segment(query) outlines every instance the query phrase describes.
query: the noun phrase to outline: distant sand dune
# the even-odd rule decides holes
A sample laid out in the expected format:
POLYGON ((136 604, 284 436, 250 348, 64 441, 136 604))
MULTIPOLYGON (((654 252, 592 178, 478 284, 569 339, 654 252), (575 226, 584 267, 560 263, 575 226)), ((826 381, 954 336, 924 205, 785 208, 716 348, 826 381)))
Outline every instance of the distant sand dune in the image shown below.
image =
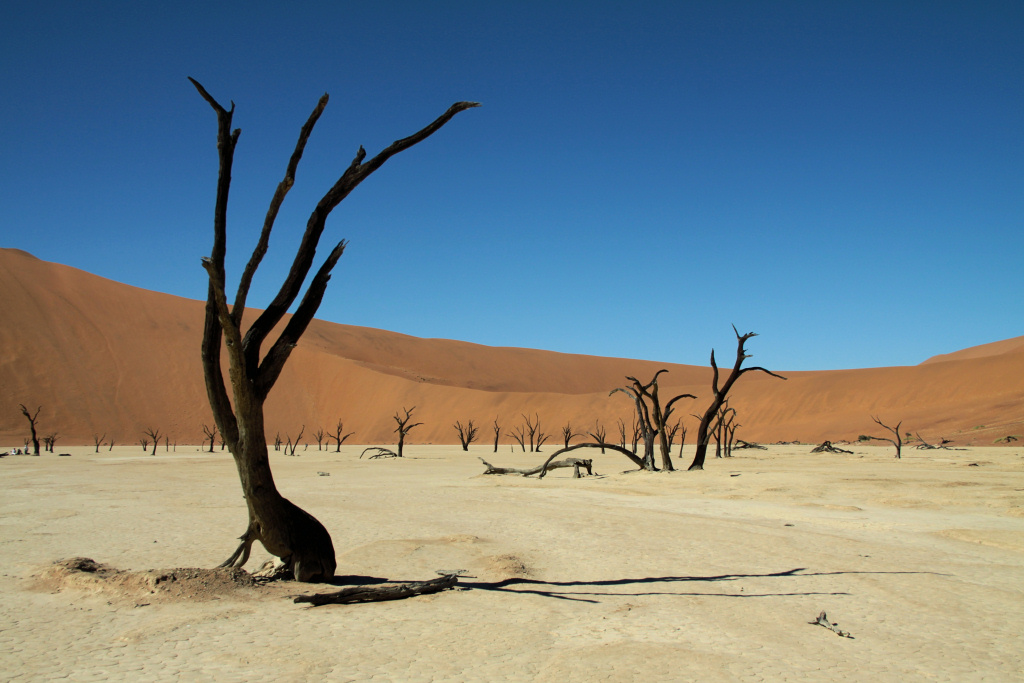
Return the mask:
MULTIPOLYGON (((450 340, 422 339, 385 331, 314 321, 286 368, 268 403, 268 437, 294 435, 305 425, 304 442, 311 442, 313 430, 343 420, 355 443, 391 443, 394 424, 390 416, 399 408, 417 406, 416 419, 425 423, 410 434, 410 443, 454 443, 453 421, 473 419, 481 426, 481 442, 493 439, 489 424, 498 416, 504 433, 526 413, 539 415, 553 445, 567 419, 580 428, 591 428, 599 418, 613 437, 616 419, 631 420, 631 404, 623 395, 607 396, 628 374, 645 378, 666 367, 662 392, 688 392, 700 398, 679 408, 692 437, 697 421, 688 414, 701 411, 709 397, 710 368, 512 348, 497 348, 450 340)), ((42 432, 58 431, 60 443, 88 443, 94 433, 111 435, 120 443, 136 442, 146 427, 158 427, 179 443, 199 443, 202 423, 212 424, 198 357, 205 303, 122 285, 66 266, 45 262, 18 250, 0 248, 0 397, 0 445, 21 445, 27 427, 16 405, 44 406, 39 420, 42 432)), ((747 375, 736 387, 731 404, 739 410, 740 438, 762 442, 841 440, 879 431, 868 416, 877 414, 929 439, 954 438, 957 444, 988 444, 1008 434, 1024 435, 1024 336, 936 357, 914 367, 790 373, 763 362, 790 378, 784 382, 759 374, 747 375)), ((731 357, 732 348, 718 351, 731 357)))

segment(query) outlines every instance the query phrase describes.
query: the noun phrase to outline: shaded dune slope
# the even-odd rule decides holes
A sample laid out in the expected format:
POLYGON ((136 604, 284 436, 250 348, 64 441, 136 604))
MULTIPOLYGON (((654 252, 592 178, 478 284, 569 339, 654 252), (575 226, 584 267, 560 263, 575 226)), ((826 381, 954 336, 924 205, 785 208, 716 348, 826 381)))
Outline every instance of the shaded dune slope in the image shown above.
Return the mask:
MULTIPOLYGON (((569 419, 579 430, 603 421, 610 439, 617 433, 616 420, 631 421, 632 404, 622 394, 607 395, 631 373, 645 380, 663 367, 662 393, 696 393, 698 401, 684 401, 678 412, 692 435, 697 421, 689 414, 702 411, 709 396, 710 368, 512 348, 496 348, 449 340, 416 338, 385 331, 314 321, 289 362, 268 403, 268 438, 293 436, 305 425, 304 442, 310 443, 318 426, 329 430, 341 418, 354 443, 391 443, 396 409, 417 406, 416 419, 425 423, 410 434, 410 443, 455 443, 453 421, 473 419, 481 428, 481 442, 493 441, 492 420, 500 419, 503 445, 511 441, 504 433, 525 414, 539 414, 550 444, 560 441, 560 429, 569 419)), ((59 432, 59 443, 91 443, 94 432, 124 443, 137 442, 146 427, 160 428, 178 443, 199 443, 203 424, 212 424, 199 359, 204 303, 119 284, 69 267, 45 262, 18 250, 0 250, 0 444, 20 445, 27 429, 17 405, 40 406, 40 433, 59 432)), ((740 438, 757 441, 847 439, 880 432, 869 417, 874 414, 930 439, 955 436, 957 443, 988 444, 1001 436, 1024 433, 1024 336, 936 357, 914 367, 787 373, 762 357, 755 360, 790 377, 786 383, 757 373, 748 375, 737 385, 731 404, 739 410, 740 438)), ((723 364, 730 364, 735 348, 717 349, 723 364)))

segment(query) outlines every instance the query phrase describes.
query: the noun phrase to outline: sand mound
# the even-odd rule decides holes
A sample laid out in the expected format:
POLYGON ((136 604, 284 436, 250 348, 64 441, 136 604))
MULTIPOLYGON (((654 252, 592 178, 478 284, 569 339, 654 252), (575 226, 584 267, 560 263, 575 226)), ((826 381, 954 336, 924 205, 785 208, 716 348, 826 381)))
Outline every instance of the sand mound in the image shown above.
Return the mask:
POLYGON ((177 568, 165 570, 130 571, 122 570, 97 562, 90 558, 77 557, 57 561, 36 575, 36 588, 52 592, 73 591, 102 595, 109 598, 150 602, 157 601, 205 601, 227 597, 240 598, 251 597, 255 588, 259 585, 255 577, 242 569, 232 568, 177 568))

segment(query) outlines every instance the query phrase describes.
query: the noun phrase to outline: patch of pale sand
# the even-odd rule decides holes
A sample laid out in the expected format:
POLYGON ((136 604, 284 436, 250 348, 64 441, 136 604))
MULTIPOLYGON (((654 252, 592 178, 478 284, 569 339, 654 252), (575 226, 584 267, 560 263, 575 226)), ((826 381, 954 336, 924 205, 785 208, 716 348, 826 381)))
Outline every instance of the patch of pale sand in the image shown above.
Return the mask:
MULTIPOLYGON (((229 554, 246 520, 235 467, 228 456, 180 448, 148 457, 130 448, 90 455, 89 449, 66 449, 73 457, 7 457, 0 462, 0 667, 11 681, 66 677, 76 680, 400 680, 404 681, 785 680, 1018 680, 1024 667, 1019 641, 1023 626, 1024 551, 1016 541, 1024 531, 1024 456, 1019 449, 976 449, 960 452, 909 451, 897 462, 885 448, 853 446, 854 455, 808 455, 809 447, 787 446, 708 463, 705 472, 623 473, 629 465, 621 456, 593 454, 598 477, 575 480, 563 469, 542 480, 484 475, 476 454, 498 464, 521 467, 537 463, 537 455, 414 445, 405 460, 358 460, 359 447, 271 459, 283 493, 316 515, 333 534, 341 574, 352 581, 431 579, 437 569, 467 569, 462 590, 388 603, 311 608, 293 604, 284 594, 318 590, 301 585, 250 595, 227 593, 205 600, 118 600, 116 595, 69 585, 58 592, 40 591, 35 578, 56 560, 81 555, 124 570, 216 565, 229 554), (824 609, 854 640, 808 624, 824 609)), ((255 552, 250 568, 267 557, 255 552)))

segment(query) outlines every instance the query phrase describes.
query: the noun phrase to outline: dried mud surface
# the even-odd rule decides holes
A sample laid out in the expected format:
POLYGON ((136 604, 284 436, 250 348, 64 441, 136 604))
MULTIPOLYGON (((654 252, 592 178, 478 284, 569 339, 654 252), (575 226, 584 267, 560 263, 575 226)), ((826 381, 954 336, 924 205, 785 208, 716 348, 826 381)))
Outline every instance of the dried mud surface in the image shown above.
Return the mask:
MULTIPOLYGON (((281 492, 322 520, 335 538, 340 586, 432 579, 438 570, 464 570, 457 590, 386 603, 309 607, 292 603, 293 595, 326 590, 292 582, 262 583, 244 571, 210 569, 228 556, 245 524, 245 506, 230 457, 187 450, 145 457, 137 447, 96 454, 73 448, 70 456, 0 458, 0 664, 6 680, 427 681, 806 681, 1021 681, 1024 610, 1024 448, 909 451, 897 462, 887 447, 854 445, 852 455, 809 455, 810 446, 789 445, 709 463, 705 472, 633 473, 622 456, 593 454, 596 476, 573 481, 570 471, 556 471, 544 479, 483 475, 477 456, 513 468, 536 464, 538 456, 479 448, 412 446, 406 459, 359 460, 360 447, 271 458, 281 492), (823 611, 850 639, 811 623, 823 611)), ((254 551, 253 571, 268 557, 254 551)))

